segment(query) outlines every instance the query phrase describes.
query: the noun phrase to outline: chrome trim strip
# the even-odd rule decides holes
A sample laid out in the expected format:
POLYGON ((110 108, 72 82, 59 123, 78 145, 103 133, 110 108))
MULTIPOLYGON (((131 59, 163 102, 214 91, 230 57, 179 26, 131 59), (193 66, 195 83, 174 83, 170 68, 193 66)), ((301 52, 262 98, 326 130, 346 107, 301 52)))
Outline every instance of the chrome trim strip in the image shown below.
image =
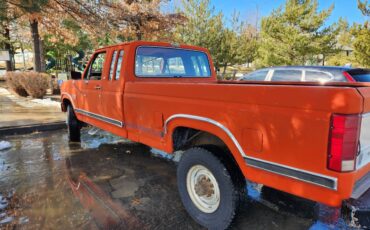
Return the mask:
POLYGON ((231 131, 222 124, 212 119, 204 117, 194 115, 184 114, 176 114, 169 117, 165 122, 163 129, 163 135, 167 134, 168 130, 167 127, 169 122, 176 118, 180 118, 191 119, 206 122, 216 126, 223 130, 231 139, 243 158, 245 159, 246 163, 253 167, 257 168, 277 174, 302 181, 320 186, 334 190, 337 190, 338 184, 338 180, 337 178, 324 175, 313 172, 300 169, 289 166, 276 163, 252 157, 246 155, 244 151, 234 135, 231 132, 231 131), (309 180, 309 176, 310 176, 316 180, 309 180))
POLYGON ((246 158, 247 157, 239 143, 235 137, 230 131, 230 130, 220 123, 212 119, 199 116, 184 114, 176 114, 171 116, 165 121, 164 128, 164 134, 167 134, 167 126, 170 121, 176 118, 185 118, 202 121, 205 122, 212 124, 220 128, 231 138, 235 145, 238 149, 242 156, 242 157, 246 158))
POLYGON ((87 116, 103 121, 117 126, 119 127, 123 127, 124 123, 121 121, 120 121, 98 114, 87 111, 81 109, 75 108, 74 110, 78 113, 80 113, 87 116))
POLYGON ((366 174, 361 178, 357 181, 356 182, 351 195, 351 198, 356 199, 357 199, 363 195, 370 187, 370 172, 369 172, 366 174))
POLYGON ((304 170, 283 165, 270 162, 259 159, 249 157, 245 158, 245 162, 252 167, 264 170, 273 173, 291 178, 301 181, 309 183, 334 190, 337 190, 337 178, 330 177, 319 174, 304 170))

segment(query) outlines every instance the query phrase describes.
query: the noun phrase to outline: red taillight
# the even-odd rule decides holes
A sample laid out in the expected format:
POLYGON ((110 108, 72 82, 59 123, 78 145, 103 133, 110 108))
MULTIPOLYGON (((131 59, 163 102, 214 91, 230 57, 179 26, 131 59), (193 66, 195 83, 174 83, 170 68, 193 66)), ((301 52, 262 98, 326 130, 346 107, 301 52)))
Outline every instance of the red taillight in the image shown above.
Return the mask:
POLYGON ((358 151, 359 137, 360 135, 361 117, 360 115, 332 115, 332 124, 331 128, 329 148, 328 159, 328 168, 335 171, 344 172, 352 171, 355 169, 356 159, 358 151))
POLYGON ((343 74, 345 78, 346 78, 348 82, 356 82, 356 81, 348 72, 344 71, 343 74))

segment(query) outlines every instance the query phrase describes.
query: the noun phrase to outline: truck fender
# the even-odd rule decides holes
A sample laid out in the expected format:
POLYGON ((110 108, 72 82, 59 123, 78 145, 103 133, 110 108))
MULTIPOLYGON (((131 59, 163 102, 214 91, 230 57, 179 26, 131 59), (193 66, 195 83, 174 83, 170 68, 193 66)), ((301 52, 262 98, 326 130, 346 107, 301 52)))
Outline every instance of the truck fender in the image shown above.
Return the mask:
POLYGON ((223 124, 215 120, 209 118, 198 116, 186 114, 176 114, 167 118, 164 124, 163 135, 167 143, 171 143, 168 150, 169 152, 173 152, 173 135, 174 130, 178 127, 185 127, 203 131, 207 132, 217 137, 223 141, 232 154, 242 171, 245 166, 244 158, 246 158, 246 155, 242 147, 239 142, 231 131, 223 124))

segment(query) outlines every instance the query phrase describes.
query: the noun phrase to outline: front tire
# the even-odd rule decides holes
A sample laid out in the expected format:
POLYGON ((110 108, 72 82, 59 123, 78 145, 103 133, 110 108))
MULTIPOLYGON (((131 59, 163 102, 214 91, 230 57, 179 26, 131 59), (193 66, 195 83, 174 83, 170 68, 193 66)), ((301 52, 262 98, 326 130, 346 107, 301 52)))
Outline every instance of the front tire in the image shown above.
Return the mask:
POLYGON ((196 147, 186 151, 180 160, 177 171, 177 182, 180 195, 183 205, 191 217, 199 224, 209 229, 225 229, 229 227, 233 220, 245 196, 245 183, 239 183, 231 177, 232 173, 227 168, 213 153, 203 148, 196 147))
POLYGON ((74 142, 80 142, 80 130, 81 128, 80 123, 75 114, 72 106, 70 105, 68 105, 67 110, 67 124, 69 141, 74 142))

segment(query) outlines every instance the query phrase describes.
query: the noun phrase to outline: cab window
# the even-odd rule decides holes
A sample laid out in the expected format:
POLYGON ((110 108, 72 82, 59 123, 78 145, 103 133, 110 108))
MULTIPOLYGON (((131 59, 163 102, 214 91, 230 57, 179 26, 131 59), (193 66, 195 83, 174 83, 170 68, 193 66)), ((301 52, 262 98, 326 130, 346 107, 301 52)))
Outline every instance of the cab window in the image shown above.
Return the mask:
POLYGON ((104 66, 106 54, 105 52, 102 52, 95 55, 94 58, 90 64, 88 74, 86 79, 89 80, 101 80, 104 66))
POLYGON ((210 77, 211 73, 207 54, 200 51, 166 47, 139 47, 136 52, 135 67, 135 73, 137 77, 163 77, 167 78, 182 77, 210 77))

